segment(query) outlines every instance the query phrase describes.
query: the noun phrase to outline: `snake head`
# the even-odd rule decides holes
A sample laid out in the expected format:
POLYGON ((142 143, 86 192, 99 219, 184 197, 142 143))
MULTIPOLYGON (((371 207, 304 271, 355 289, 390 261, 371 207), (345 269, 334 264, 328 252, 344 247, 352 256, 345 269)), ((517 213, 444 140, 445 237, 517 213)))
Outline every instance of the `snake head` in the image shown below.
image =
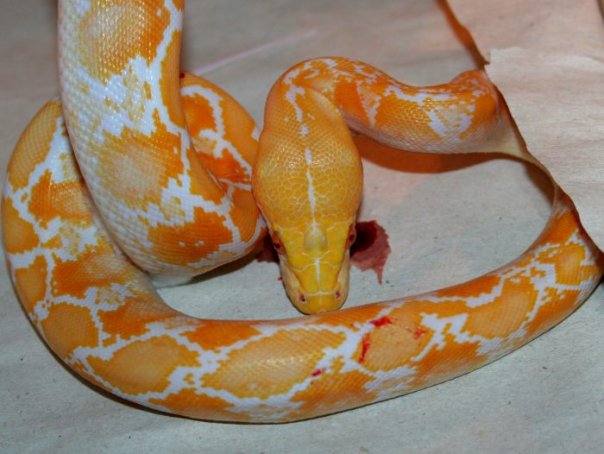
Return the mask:
POLYGON ((269 97, 264 128, 259 141, 259 151, 254 167, 252 185, 255 199, 266 221, 280 259, 281 274, 286 291, 293 304, 303 313, 316 313, 338 309, 344 302, 348 294, 349 248, 354 236, 354 224, 362 196, 363 176, 361 159, 345 122, 335 105, 315 90, 294 90, 285 80, 274 86, 269 97))
MULTIPOLYGON (((273 160, 284 165, 266 164, 261 157, 254 170, 254 195, 268 226, 273 244, 278 253, 282 279, 288 297, 299 311, 308 314, 338 310, 346 300, 349 287, 350 255, 349 249, 355 238, 354 226, 362 192, 362 165, 356 150, 351 150, 345 158, 335 159, 336 166, 322 165, 322 161, 330 164, 334 159, 319 159, 316 152, 312 161, 295 155, 273 160)), ((329 147, 328 151, 336 155, 337 147, 329 147)))
POLYGON ((278 253, 282 279, 289 298, 299 311, 309 314, 336 310, 340 308, 347 298, 349 286, 350 256, 349 248, 355 239, 354 217, 345 221, 317 223, 289 228, 274 228, 271 232, 271 238, 274 246, 278 253))

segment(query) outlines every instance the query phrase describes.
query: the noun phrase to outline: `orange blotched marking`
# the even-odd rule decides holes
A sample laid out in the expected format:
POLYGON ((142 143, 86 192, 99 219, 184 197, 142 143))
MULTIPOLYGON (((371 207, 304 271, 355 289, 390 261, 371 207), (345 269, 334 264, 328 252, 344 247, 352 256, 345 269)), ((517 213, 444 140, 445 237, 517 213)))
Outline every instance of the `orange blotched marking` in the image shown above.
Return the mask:
POLYGON ((7 169, 8 180, 15 190, 20 189, 27 186, 32 172, 46 157, 50 149, 52 138, 57 128, 57 122, 61 115, 61 104, 57 101, 50 101, 40 109, 23 132, 13 152, 13 156, 19 156, 18 165, 16 160, 11 160, 7 169))
POLYGON ((227 347, 237 342, 245 340, 249 338, 260 334, 260 331, 250 326, 248 322, 229 322, 228 324, 223 321, 219 321, 207 320, 198 328, 190 332, 182 335, 192 342, 196 343, 206 350, 216 350, 223 347, 227 347), (235 330, 233 325, 239 325, 235 330))
POLYGON ((203 384, 212 388, 227 391, 241 398, 250 397, 267 398, 272 395, 282 394, 290 390, 292 386, 310 377, 322 355, 307 353, 319 350, 318 345, 324 348, 333 348, 344 342, 345 336, 324 330, 299 330, 279 331, 270 337, 251 342, 240 349, 233 351, 216 372, 204 377, 203 384))
POLYGON ((508 336, 519 328, 527 319, 527 315, 535 305, 539 294, 528 277, 519 277, 505 281, 500 296, 495 297, 487 303, 469 310, 469 316, 464 327, 469 333, 491 338, 508 336), (515 310, 510 310, 511 306, 515 310))
POLYGON ((3 231, 4 245, 7 252, 11 254, 16 254, 25 252, 34 249, 39 243, 39 238, 33 226, 28 222, 23 219, 13 205, 13 201, 4 197, 2 205, 3 231))
POLYGON ((195 207, 194 212, 194 220, 180 226, 160 225, 149 229, 149 240, 153 245, 153 250, 156 256, 165 262, 185 265, 199 260, 218 250, 221 245, 229 243, 232 239, 232 233, 225 225, 225 217, 219 214, 205 211, 200 207, 195 207))
POLYGON ((31 199, 28 207, 30 212, 35 213, 42 227, 45 228, 48 222, 58 217, 66 222, 70 222, 84 226, 90 224, 91 220, 90 208, 86 203, 86 197, 84 194, 84 189, 81 182, 77 181, 72 181, 60 183, 53 182, 51 173, 48 169, 40 178, 36 185, 31 189, 31 199), (49 188, 52 184, 52 200, 50 197, 49 188))
POLYGON ((477 350, 480 345, 480 342, 468 342, 461 344, 457 343, 455 337, 448 332, 444 332, 443 347, 434 344, 430 350, 419 362, 410 364, 411 367, 415 366, 417 369, 417 373, 411 384, 414 388, 439 383, 475 369, 481 366, 486 358, 478 354, 477 350))
MULTIPOLYGON (((341 82, 337 84, 336 83, 334 97, 339 108, 347 118, 364 125, 369 125, 369 119, 366 113, 364 102, 357 88, 357 81, 351 81, 349 82, 341 82)), ((371 105, 372 101, 379 101, 375 96, 371 96, 371 98, 365 100, 367 104, 371 105)), ((372 95, 373 93, 369 91, 367 93, 363 92, 366 96, 368 94, 372 95)))
POLYGON ((88 381, 92 384, 96 386, 109 392, 113 391, 98 379, 99 378, 88 372, 85 365, 81 361, 74 362, 70 363, 70 367, 77 373, 81 375, 84 379, 88 381))
MULTIPOLYGON (((196 145, 198 152, 209 154, 208 150, 213 149, 215 142, 209 142, 209 138, 200 138, 201 131, 208 130, 219 133, 216 121, 216 116, 221 114, 224 129, 223 138, 232 144, 248 164, 253 165, 258 147, 258 141, 252 136, 255 129, 255 122, 240 104, 226 92, 211 83, 191 74, 185 74, 181 82, 181 87, 198 86, 213 92, 220 101, 219 111, 215 111, 206 98, 198 94, 182 96, 182 102, 189 131, 196 145)), ((216 174, 213 170, 212 173, 218 175, 225 174, 224 170, 216 174)), ((233 161, 235 164, 234 158, 230 157, 229 162, 233 161)))
POLYGON ((239 421, 245 421, 249 420, 249 416, 228 411, 228 408, 233 406, 220 398, 198 393, 195 389, 187 388, 170 395, 164 399, 150 399, 150 403, 167 408, 170 412, 196 419, 218 420, 239 421))
MULTIPOLYGON (((235 189, 232 196, 233 204, 234 206, 230 213, 231 217, 239 232, 242 241, 246 242, 250 241, 256 231, 256 222, 257 216, 260 216, 256 203, 251 192, 239 189, 235 189), (252 217, 249 213, 257 213, 257 215, 252 217)), ((261 234, 258 241, 262 238, 261 234)))
MULTIPOLYGON (((182 103, 188 128, 191 135, 194 138, 200 135, 201 131, 208 130, 215 131, 217 126, 214 116, 214 111, 209 101, 206 97, 197 94, 184 96, 182 98, 182 103)), ((194 80, 193 80, 187 84, 183 81, 182 86, 184 87, 188 85, 195 86, 194 80)))
POLYGON ((179 367, 196 367, 200 365, 197 359, 197 354, 180 345, 171 337, 166 335, 145 340, 133 342, 114 353, 112 359, 106 360, 96 357, 91 357, 88 362, 97 374, 102 377, 113 386, 128 394, 140 394, 163 391, 169 384, 170 375, 179 367))
POLYGON ((373 305, 364 307, 363 311, 355 310, 346 310, 324 313, 312 318, 308 317, 306 320, 311 320, 316 319, 318 323, 331 326, 344 326, 353 327, 368 323, 373 319, 375 319, 384 308, 384 306, 380 304, 373 305))
POLYGON ((149 64, 155 59, 159 45, 163 38, 164 32, 171 20, 169 13, 165 8, 162 1, 118 0, 106 0, 102 2, 92 2, 91 7, 82 20, 79 39, 79 57, 81 62, 87 69, 92 76, 106 84, 112 75, 121 73, 130 61, 139 56, 146 59, 149 64), (98 20, 97 16, 101 16, 104 20, 98 20))
POLYGON ((104 144, 98 145, 97 153, 100 157, 98 168, 98 172, 104 188, 110 192, 115 199, 120 200, 132 207, 140 207, 150 203, 161 205, 163 188, 167 187, 169 179, 178 180, 184 169, 180 156, 180 137, 169 132, 159 118, 159 114, 155 111, 153 115, 155 127, 155 131, 150 136, 125 127, 119 138, 106 132, 104 144))
POLYGON ((110 245, 105 242, 95 247, 88 247, 84 252, 80 253, 77 261, 64 261, 57 257, 53 271, 51 284, 53 295, 58 296, 66 294, 81 298, 85 296, 87 289, 98 287, 108 287, 112 284, 124 284, 131 278, 131 273, 115 254, 110 245))
POLYGON ((390 136, 397 137, 401 128, 406 128, 414 132, 409 136, 415 138, 420 145, 434 143, 438 143, 440 137, 432 129, 429 125, 431 121, 425 110, 415 102, 399 99, 392 95, 383 98, 376 115, 376 122, 379 126, 379 130, 390 136))
POLYGON ((322 414, 335 412, 358 406, 363 403, 370 402, 377 397, 377 393, 366 389, 364 385, 373 378, 359 371, 342 371, 344 364, 338 357, 334 362, 331 370, 312 374, 314 379, 305 389, 296 393, 291 400, 302 403, 301 407, 295 410, 291 416, 295 418, 303 418, 322 414))
POLYGON ((38 256, 29 267, 15 270, 15 286, 21 302, 25 310, 31 315, 36 303, 40 301, 45 297, 47 288, 46 289, 47 267, 48 265, 46 259, 42 256, 38 256))
POLYGON ((255 129, 255 122, 244 109, 232 98, 225 92, 222 96, 230 98, 229 108, 224 107, 223 116, 225 135, 231 143, 238 151, 248 164, 253 165, 255 161, 258 145, 258 141, 252 137, 255 129))
POLYGON ((58 249, 64 246, 62 235, 58 234, 44 242, 41 246, 42 248, 50 250, 54 249, 58 249))
POLYGON ((41 322, 45 338, 49 344, 58 356, 64 359, 68 359, 73 350, 79 347, 94 347, 98 342, 99 333, 95 325, 88 308, 73 305, 66 303, 61 303, 51 306, 48 312, 48 316, 41 322))
MULTIPOLYGON (((388 316, 388 323, 372 321, 374 328, 364 337, 355 354, 358 361, 367 369, 373 371, 382 371, 394 369, 407 363, 410 358, 420 352, 430 340, 431 335, 417 335, 417 329, 421 326, 421 304, 412 302, 391 312, 388 316)), ((423 328, 426 334, 432 332, 426 328, 423 328)))
POLYGON ((442 297, 471 298, 490 293, 501 281, 501 277, 493 274, 494 275, 486 275, 474 280, 469 283, 444 289, 438 291, 438 296, 442 297))
POLYGON ((99 311, 99 318, 106 333, 128 339, 134 336, 140 336, 148 331, 147 325, 151 323, 164 321, 175 316, 175 311, 166 306, 151 305, 143 298, 148 295, 143 295, 143 297, 126 297, 124 304, 112 311, 99 311))
POLYGON ((210 173, 202 166, 202 162, 199 158, 201 153, 197 154, 192 145, 187 152, 187 158, 190 164, 189 177, 191 178, 190 185, 190 190, 192 194, 202 196, 205 200, 219 204, 225 195, 220 185, 210 173))
POLYGON ((542 263, 550 264, 554 266, 556 270, 556 279, 558 284, 578 286, 585 278, 584 274, 585 270, 579 265, 585 260, 586 252, 582 245, 574 244, 568 244, 562 249, 558 249, 551 251, 549 255, 539 258, 542 263))
POLYGON ((539 335, 563 319, 575 309, 577 304, 577 299, 580 292, 576 290, 560 290, 550 287, 547 291, 548 295, 545 303, 538 310, 534 318, 526 327, 528 335, 531 338, 539 335))
MULTIPOLYGON (((225 149, 222 152, 221 156, 214 156, 207 154, 203 154, 203 150, 200 148, 196 149, 201 152, 199 156, 205 168, 218 179, 224 180, 225 179, 231 182, 249 184, 251 183, 251 176, 245 168, 241 166, 241 165, 229 151, 225 149)), ((205 144, 200 144, 200 141, 195 141, 196 148, 198 145, 202 146, 205 144)))

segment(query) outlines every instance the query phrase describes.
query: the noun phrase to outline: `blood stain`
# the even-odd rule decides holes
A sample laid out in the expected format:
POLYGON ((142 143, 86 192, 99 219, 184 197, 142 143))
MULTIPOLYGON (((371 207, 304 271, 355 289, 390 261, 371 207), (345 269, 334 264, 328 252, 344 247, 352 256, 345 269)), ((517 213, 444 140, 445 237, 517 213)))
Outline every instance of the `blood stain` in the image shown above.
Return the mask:
POLYGON ((363 336, 361 343, 361 353, 359 359, 359 363, 363 363, 365 359, 367 353, 371 345, 370 334, 368 333, 363 336))
POLYGON ((389 317, 385 316, 380 318, 379 318, 370 322, 372 324, 376 327, 381 327, 387 325, 392 324, 392 320, 389 317))
POLYGON ((391 251, 388 239, 388 235, 383 227, 378 224, 376 220, 369 221, 357 222, 356 227, 357 237, 355 242, 351 248, 351 257, 352 265, 363 271, 372 270, 376 273, 379 283, 382 284, 383 269, 391 251))
POLYGON ((414 331, 413 336, 413 338, 416 340, 420 338, 425 334, 426 334, 427 330, 423 328, 419 327, 414 331))
POLYGON ((321 375, 324 371, 323 369, 318 369, 314 371, 313 371, 311 375, 313 376, 311 377, 317 377, 321 375))

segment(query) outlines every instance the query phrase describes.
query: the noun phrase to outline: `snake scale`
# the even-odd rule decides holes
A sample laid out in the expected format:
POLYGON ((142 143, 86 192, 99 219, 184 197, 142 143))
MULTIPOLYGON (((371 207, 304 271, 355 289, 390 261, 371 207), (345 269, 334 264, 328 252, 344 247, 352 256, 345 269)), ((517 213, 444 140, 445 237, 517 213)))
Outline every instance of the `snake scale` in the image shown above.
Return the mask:
POLYGON ((400 83, 370 65, 340 58, 323 58, 302 62, 286 72, 271 89, 261 134, 246 111, 221 89, 191 74, 180 74, 179 63, 184 2, 180 0, 60 0, 59 5, 59 63, 62 99, 47 102, 24 131, 10 162, 2 202, 4 245, 15 289, 32 324, 60 359, 89 382, 121 398, 161 411, 206 420, 253 422, 294 421, 341 411, 408 393, 472 371, 524 345, 573 312, 599 283, 604 268, 601 255, 581 227, 571 202, 558 188, 550 221, 534 244, 514 262, 468 282, 424 294, 340 310, 348 291, 349 247, 354 238, 354 223, 361 195, 363 169, 349 132, 351 128, 397 148, 438 153, 497 151, 519 156, 501 99, 482 71, 470 71, 441 86, 414 87, 400 83), (279 254, 286 291, 297 308, 310 316, 276 321, 202 320, 177 312, 160 299, 152 282, 179 282, 250 253, 268 231, 279 254))

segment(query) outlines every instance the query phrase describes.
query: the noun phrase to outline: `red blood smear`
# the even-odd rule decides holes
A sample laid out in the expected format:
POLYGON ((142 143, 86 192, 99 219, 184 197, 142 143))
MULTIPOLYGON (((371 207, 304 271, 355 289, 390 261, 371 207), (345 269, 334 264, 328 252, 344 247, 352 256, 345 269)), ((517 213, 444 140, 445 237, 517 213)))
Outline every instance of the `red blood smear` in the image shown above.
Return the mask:
POLYGON ((356 222, 357 239, 351 248, 351 258, 352 264, 362 271, 373 270, 376 274, 378 278, 378 283, 382 283, 383 268, 391 251, 388 240, 388 236, 384 228, 375 221, 368 221, 364 222, 356 222))
POLYGON ((423 336, 427 332, 426 329, 419 327, 418 327, 413 334, 414 339, 416 340, 423 336))
POLYGON ((370 323, 379 328, 380 327, 387 325, 392 324, 392 320, 389 317, 385 316, 378 319, 374 320, 373 319, 370 323))
POLYGON ((317 377, 321 375, 324 371, 323 369, 318 369, 314 371, 313 371, 311 375, 313 376, 311 377, 317 377))
POLYGON ((256 260, 260 262, 270 262, 279 263, 278 255, 273 246, 269 234, 264 239, 262 246, 260 250, 256 256, 256 260))
POLYGON ((363 363, 365 359, 366 355, 367 352, 370 347, 371 343, 370 338, 370 334, 368 333, 363 336, 361 344, 361 354, 359 359, 359 363, 363 363))
POLYGON ((356 239, 351 248, 351 255, 355 256, 354 255, 370 248, 375 242, 377 238, 378 234, 378 228, 379 226, 376 221, 365 221, 363 222, 358 222, 355 224, 356 232, 356 239))

